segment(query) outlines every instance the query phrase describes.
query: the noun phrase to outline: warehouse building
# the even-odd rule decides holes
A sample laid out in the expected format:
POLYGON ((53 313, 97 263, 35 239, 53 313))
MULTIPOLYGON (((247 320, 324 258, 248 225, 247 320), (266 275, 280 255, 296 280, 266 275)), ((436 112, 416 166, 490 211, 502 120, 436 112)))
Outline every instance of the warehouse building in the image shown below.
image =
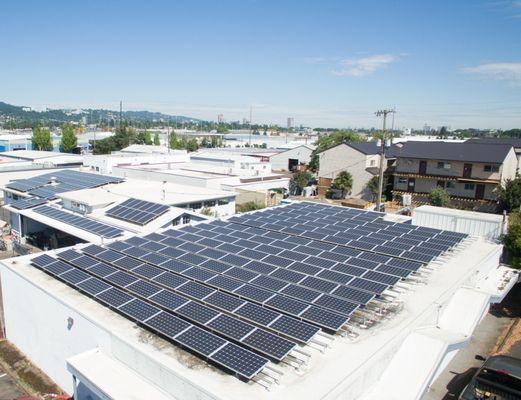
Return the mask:
MULTIPOLYGON (((297 202, 261 211, 179 227, 171 227, 101 245, 80 244, 68 249, 2 261, 0 267, 7 338, 76 399, 120 399, 338 399, 419 399, 453 355, 468 343, 475 328, 492 303, 500 302, 517 280, 517 273, 499 264, 501 245, 478 237, 403 223, 386 214, 306 202, 297 202)), ((139 209, 149 213, 148 206, 139 209)))

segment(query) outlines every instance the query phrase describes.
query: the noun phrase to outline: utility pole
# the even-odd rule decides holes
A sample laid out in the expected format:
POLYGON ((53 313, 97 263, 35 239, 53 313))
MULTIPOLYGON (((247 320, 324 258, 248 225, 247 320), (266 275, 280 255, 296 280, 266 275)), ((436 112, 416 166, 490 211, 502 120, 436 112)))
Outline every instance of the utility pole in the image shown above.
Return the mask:
POLYGON ((121 132, 122 126, 122 102, 120 99, 120 104, 119 121, 119 126, 121 132))
POLYGON ((394 109, 385 109, 383 110, 379 110, 374 114, 378 117, 383 115, 383 126, 381 138, 380 155, 379 177, 378 186, 378 191, 376 203, 376 211, 380 211, 381 207, 381 202, 383 187, 384 168, 385 152, 385 142, 386 120, 388 114, 393 114, 393 120, 395 111, 394 109))
POLYGON ((252 107, 250 104, 250 111, 249 128, 249 147, 251 147, 251 143, 252 129, 252 107))

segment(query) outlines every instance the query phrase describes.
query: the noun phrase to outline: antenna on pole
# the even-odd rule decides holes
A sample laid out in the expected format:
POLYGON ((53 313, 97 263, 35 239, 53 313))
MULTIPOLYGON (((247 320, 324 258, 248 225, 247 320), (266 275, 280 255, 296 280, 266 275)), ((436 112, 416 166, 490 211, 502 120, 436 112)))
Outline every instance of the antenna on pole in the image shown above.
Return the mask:
POLYGON ((396 111, 392 109, 377 110, 375 113, 376 117, 383 116, 383 126, 381 138, 380 153, 379 179, 378 186, 378 192, 376 202, 376 211, 381 211, 381 202, 383 187, 384 168, 385 152, 385 143, 386 121, 388 113, 393 115, 393 129, 394 127, 394 115, 396 111))
POLYGON ((119 125, 121 131, 122 125, 122 102, 120 99, 120 103, 119 120, 119 125))

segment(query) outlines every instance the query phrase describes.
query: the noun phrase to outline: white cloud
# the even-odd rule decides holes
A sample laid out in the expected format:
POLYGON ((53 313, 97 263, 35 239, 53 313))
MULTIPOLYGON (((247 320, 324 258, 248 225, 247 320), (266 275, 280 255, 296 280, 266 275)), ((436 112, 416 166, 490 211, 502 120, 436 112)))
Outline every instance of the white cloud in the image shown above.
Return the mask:
POLYGON ((346 59, 340 61, 341 69, 333 70, 332 73, 337 76, 349 76, 360 77, 370 75, 378 70, 386 68, 391 64, 399 60, 400 56, 389 54, 382 54, 354 59, 346 59))
POLYGON ((304 60, 305 63, 310 64, 317 64, 322 63, 327 61, 327 59, 323 57, 306 57, 304 60))
POLYGON ((468 67, 463 69, 464 72, 478 76, 498 80, 506 81, 510 83, 517 84, 521 84, 521 63, 487 63, 472 67, 468 67))

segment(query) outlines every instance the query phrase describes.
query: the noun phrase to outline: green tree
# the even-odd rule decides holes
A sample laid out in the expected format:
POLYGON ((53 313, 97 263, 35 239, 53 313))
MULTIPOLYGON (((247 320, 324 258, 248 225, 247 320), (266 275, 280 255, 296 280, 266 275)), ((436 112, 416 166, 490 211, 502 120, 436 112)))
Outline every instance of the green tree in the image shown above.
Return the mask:
POLYGON ((261 209, 266 208, 264 207, 266 206, 259 202, 254 201, 250 201, 245 203, 239 204, 236 205, 236 212, 238 213, 242 213, 261 209))
POLYGON ((433 189, 429 194, 429 200, 431 205, 441 207, 445 207, 449 206, 450 202, 450 196, 448 192, 444 189, 440 187, 433 189))
POLYGON ((367 188, 369 191, 371 195, 371 199, 374 203, 376 201, 378 194, 379 176, 377 175, 371 178, 367 184, 367 188))
POLYGON ((186 142, 185 149, 189 152, 194 152, 198 150, 199 146, 199 145, 196 139, 194 138, 193 138, 186 142))
POLYGON ((153 143, 155 146, 159 146, 160 144, 159 134, 156 132, 154 136, 153 143))
POLYGON ((136 141, 137 137, 135 130, 122 124, 116 129, 116 133, 112 136, 101 140, 99 140, 92 144, 94 154, 108 154, 114 151, 118 151, 125 147, 129 146, 136 141))
POLYGON ((181 149, 179 141, 175 132, 173 130, 170 134, 169 143, 170 148, 173 149, 181 149))
POLYGON ((321 136, 315 143, 316 147, 313 151, 311 155, 311 159, 309 165, 308 165, 311 170, 315 172, 319 170, 319 153, 320 153, 339 144, 343 142, 359 142, 364 141, 363 137, 351 131, 336 131, 327 135, 321 136))
POLYGON ((498 198, 501 209, 510 212, 516 210, 521 210, 521 176, 517 175, 514 179, 508 179, 504 186, 498 186, 498 198))
POLYGON ((211 147, 211 143, 205 136, 202 140, 201 145, 201 147, 206 148, 211 147))
POLYGON ((71 125, 70 124, 66 124, 62 126, 62 131, 60 143, 60 152, 67 153, 71 153, 77 146, 77 138, 75 134, 71 125))
POLYGON ((514 212, 509 215, 509 223, 508 232, 502 239, 506 252, 507 259, 509 263, 513 266, 517 268, 521 268, 521 217, 519 212, 514 212))
POLYGON ((342 191, 343 198, 344 198, 351 192, 353 184, 353 178, 351 174, 349 172, 345 171, 341 171, 334 180, 333 182, 333 186, 338 189, 342 191))
POLYGON ((309 172, 305 171, 296 171, 293 175, 291 181, 293 186, 299 189, 299 193, 301 194, 303 190, 308 184, 312 177, 312 176, 309 172))
POLYGON ((53 146, 51 136, 49 129, 37 125, 33 130, 32 141, 32 149, 37 150, 49 151, 53 150, 53 146))

